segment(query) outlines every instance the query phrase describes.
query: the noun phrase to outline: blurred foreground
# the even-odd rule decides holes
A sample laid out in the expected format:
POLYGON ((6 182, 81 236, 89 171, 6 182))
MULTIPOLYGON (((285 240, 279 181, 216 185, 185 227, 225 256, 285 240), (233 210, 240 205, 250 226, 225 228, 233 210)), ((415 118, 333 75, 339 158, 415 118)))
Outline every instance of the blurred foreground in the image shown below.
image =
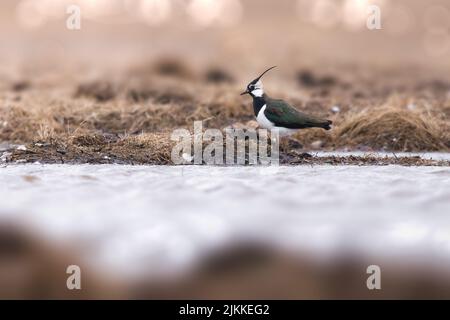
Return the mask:
POLYGON ((0 273, 2 297, 38 298, 121 297, 172 298, 401 298, 450 298, 450 250, 449 192, 450 172, 448 168, 387 166, 383 167, 326 166, 306 167, 227 168, 193 167, 17 165, 0 168, 1 204, 0 273), (71 291, 66 288, 67 265, 79 265, 82 271, 82 291, 71 291), (380 265, 382 278, 382 290, 369 291, 366 286, 368 265, 380 265))

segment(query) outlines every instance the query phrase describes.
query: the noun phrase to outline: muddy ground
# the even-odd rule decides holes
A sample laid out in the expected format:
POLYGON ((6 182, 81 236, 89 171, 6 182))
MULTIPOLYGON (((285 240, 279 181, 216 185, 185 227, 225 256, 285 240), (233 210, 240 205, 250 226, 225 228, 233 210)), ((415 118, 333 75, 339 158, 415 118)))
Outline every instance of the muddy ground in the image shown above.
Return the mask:
MULTIPOLYGON (((48 144, 36 143, 26 147, 20 146, 3 153, 2 163, 44 163, 67 164, 121 164, 142 165, 146 164, 161 165, 171 165, 170 152, 156 152, 152 150, 168 149, 169 143, 158 142, 159 146, 155 147, 140 141, 132 140, 115 140, 84 146, 58 143, 48 144)), ((440 160, 426 159, 419 156, 398 156, 394 153, 389 156, 380 156, 368 154, 363 156, 357 155, 342 156, 338 155, 318 156, 311 152, 304 152, 300 149, 289 149, 282 152, 280 156, 280 164, 285 165, 357 165, 361 166, 370 165, 391 165, 414 166, 450 166, 450 160, 440 160)))

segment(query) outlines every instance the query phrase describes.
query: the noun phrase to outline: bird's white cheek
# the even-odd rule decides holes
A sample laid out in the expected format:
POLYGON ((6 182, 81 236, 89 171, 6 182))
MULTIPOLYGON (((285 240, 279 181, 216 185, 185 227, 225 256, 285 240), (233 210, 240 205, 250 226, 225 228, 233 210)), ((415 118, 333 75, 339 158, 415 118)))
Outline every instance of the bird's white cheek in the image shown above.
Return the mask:
POLYGON ((257 97, 262 97, 264 92, 263 91, 262 89, 256 89, 252 91, 252 94, 257 97))

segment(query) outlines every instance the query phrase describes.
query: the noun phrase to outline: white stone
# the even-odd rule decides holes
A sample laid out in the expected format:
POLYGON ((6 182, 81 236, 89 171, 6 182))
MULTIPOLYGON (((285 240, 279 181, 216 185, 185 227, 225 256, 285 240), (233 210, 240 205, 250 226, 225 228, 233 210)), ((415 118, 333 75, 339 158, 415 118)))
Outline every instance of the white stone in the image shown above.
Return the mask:
POLYGON ((335 105, 331 107, 331 111, 334 113, 339 113, 340 111, 340 107, 336 105, 335 105))

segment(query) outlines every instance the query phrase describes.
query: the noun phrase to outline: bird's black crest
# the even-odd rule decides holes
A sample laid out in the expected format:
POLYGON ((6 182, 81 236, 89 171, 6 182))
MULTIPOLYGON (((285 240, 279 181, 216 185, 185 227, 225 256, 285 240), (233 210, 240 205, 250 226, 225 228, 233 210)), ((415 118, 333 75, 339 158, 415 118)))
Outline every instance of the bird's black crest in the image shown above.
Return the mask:
POLYGON ((277 66, 272 66, 274 67, 271 67, 264 71, 261 75, 251 82, 253 84, 259 81, 263 76, 265 74, 272 69, 276 67, 277 66))

